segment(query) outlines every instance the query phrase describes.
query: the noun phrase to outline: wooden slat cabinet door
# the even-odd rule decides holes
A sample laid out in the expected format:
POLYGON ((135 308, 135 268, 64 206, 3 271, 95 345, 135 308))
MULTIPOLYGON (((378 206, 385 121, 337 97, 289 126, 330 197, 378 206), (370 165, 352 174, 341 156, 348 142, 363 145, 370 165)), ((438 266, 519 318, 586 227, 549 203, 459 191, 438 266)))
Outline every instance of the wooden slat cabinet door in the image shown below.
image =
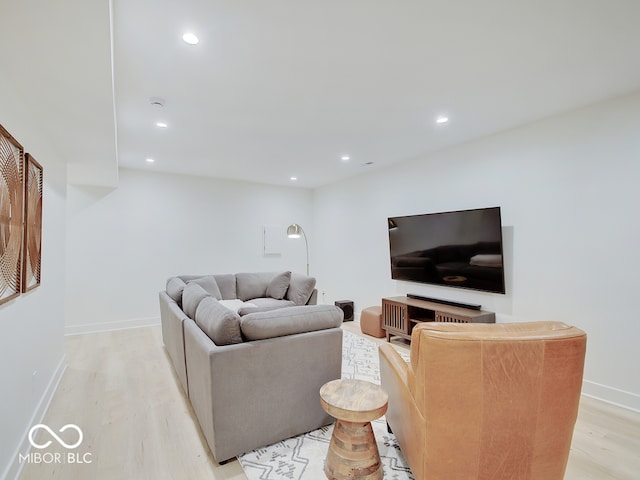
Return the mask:
POLYGON ((436 311, 435 320, 437 322, 463 323, 468 323, 473 321, 472 317, 458 315, 454 314, 436 311))
POLYGON ((382 302, 382 319, 383 327, 387 333, 387 338, 389 338, 391 334, 398 335, 407 336, 409 333, 408 309, 407 305, 400 304, 383 299, 382 302))

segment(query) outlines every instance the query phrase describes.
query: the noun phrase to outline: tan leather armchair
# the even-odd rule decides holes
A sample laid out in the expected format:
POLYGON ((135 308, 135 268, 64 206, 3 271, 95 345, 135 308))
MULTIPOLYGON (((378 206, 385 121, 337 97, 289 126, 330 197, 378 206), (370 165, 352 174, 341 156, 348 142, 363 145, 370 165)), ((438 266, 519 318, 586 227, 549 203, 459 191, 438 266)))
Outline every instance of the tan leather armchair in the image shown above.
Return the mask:
POLYGON ((379 351, 381 382, 390 397, 386 418, 416 479, 421 480, 561 480, 564 476, 579 404, 586 347, 586 335, 583 331, 559 322, 538 322, 507 324, 464 324, 424 322, 413 329, 409 363, 405 362, 390 344, 382 344, 379 351))

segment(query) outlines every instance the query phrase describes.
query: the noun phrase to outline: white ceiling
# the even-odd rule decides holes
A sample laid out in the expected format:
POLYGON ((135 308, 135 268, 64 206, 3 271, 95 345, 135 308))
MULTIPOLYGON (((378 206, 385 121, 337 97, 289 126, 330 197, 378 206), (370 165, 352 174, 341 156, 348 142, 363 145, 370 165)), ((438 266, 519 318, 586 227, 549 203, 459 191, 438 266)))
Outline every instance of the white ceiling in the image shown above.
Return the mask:
POLYGON ((23 0, 7 6, 13 15, 1 19, 0 43, 13 40, 14 49, 0 51, 6 60, 34 73, 29 82, 2 68, 20 93, 43 110, 42 119, 71 164, 88 164, 80 173, 102 172, 85 183, 107 179, 116 166, 210 176, 275 184, 313 187, 424 155, 430 152, 608 98, 640 90, 640 3, 635 0, 262 0, 113 0, 113 87, 112 78, 109 2, 23 0), (200 44, 191 47, 180 39, 187 30, 199 35, 200 44), (147 100, 154 95, 166 99, 165 108, 153 107, 147 100), (449 124, 435 125, 435 118, 442 113, 450 118, 449 124), (170 127, 161 130, 153 124, 164 120, 170 127), (343 153, 353 157, 348 163, 339 159, 343 153), (22 35, 27 42, 15 43, 15 37, 22 35))
MULTIPOLYGON (((4 2, 0 11, 0 74, 9 86, 9 95, 13 90, 25 108, 25 116, 40 127, 68 164, 69 179, 84 183, 112 186, 117 184, 117 157, 110 38, 110 6, 108 0, 20 0, 11 2, 4 2)), ((34 144, 29 144, 8 124, 0 106, 0 121, 45 167, 47 161, 32 150, 34 144)))

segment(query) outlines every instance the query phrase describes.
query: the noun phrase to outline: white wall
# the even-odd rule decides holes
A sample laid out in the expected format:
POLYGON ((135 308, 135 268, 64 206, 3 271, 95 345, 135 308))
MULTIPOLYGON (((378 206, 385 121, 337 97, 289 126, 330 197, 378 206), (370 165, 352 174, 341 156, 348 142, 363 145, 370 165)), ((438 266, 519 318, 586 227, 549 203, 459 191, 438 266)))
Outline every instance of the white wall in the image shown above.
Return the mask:
POLYGON ((60 157, 45 137, 38 125, 38 113, 26 110, 22 101, 16 95, 12 84, 0 73, 0 122, 44 168, 42 254, 42 269, 41 286, 0 306, 0 383, 2 390, 0 397, 0 478, 13 477, 20 466, 17 457, 18 451, 25 453, 24 446, 26 435, 31 426, 39 421, 64 367, 63 358, 65 239, 65 167, 60 157))
POLYGON ((354 299, 357 310, 380 303, 380 297, 408 292, 481 304, 484 309, 497 312, 498 321, 559 320, 582 327, 589 335, 584 392, 640 410, 640 315, 637 306, 640 264, 640 102, 638 93, 479 140, 414 161, 316 190, 314 199, 315 240, 322 247, 317 254, 319 284, 328 286, 327 299, 354 299), (503 295, 393 281, 390 275, 386 217, 491 206, 501 206, 505 254, 507 295, 503 295))
POLYGON ((72 333, 159 321, 158 291, 163 288, 168 277, 176 274, 287 270, 304 272, 306 267, 304 241, 286 239, 286 227, 291 223, 299 223, 311 234, 312 192, 305 189, 266 186, 257 184, 121 169, 120 184, 116 190, 68 186, 68 206, 67 323, 67 332, 72 333), (281 225, 283 254, 264 256, 263 251, 263 229, 265 225, 281 225))

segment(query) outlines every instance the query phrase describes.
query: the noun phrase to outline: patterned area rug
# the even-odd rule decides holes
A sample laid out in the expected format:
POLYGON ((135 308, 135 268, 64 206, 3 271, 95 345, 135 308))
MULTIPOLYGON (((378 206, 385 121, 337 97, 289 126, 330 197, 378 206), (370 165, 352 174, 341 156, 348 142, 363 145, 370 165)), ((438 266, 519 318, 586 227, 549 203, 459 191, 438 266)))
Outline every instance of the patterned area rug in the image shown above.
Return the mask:
MULTIPOLYGON (((317 480, 325 478, 323 471, 325 459, 334 425, 329 426, 241 455, 238 459, 249 480, 317 480)), ((344 331, 343 343, 342 378, 351 378, 367 380, 380 385, 379 371, 378 348, 376 343, 360 336, 344 331)), ((385 417, 382 417, 372 423, 384 471, 384 478, 390 480, 415 480, 402 455, 394 436, 387 432, 385 417)), ((407 361, 409 356, 403 355, 407 361)))

